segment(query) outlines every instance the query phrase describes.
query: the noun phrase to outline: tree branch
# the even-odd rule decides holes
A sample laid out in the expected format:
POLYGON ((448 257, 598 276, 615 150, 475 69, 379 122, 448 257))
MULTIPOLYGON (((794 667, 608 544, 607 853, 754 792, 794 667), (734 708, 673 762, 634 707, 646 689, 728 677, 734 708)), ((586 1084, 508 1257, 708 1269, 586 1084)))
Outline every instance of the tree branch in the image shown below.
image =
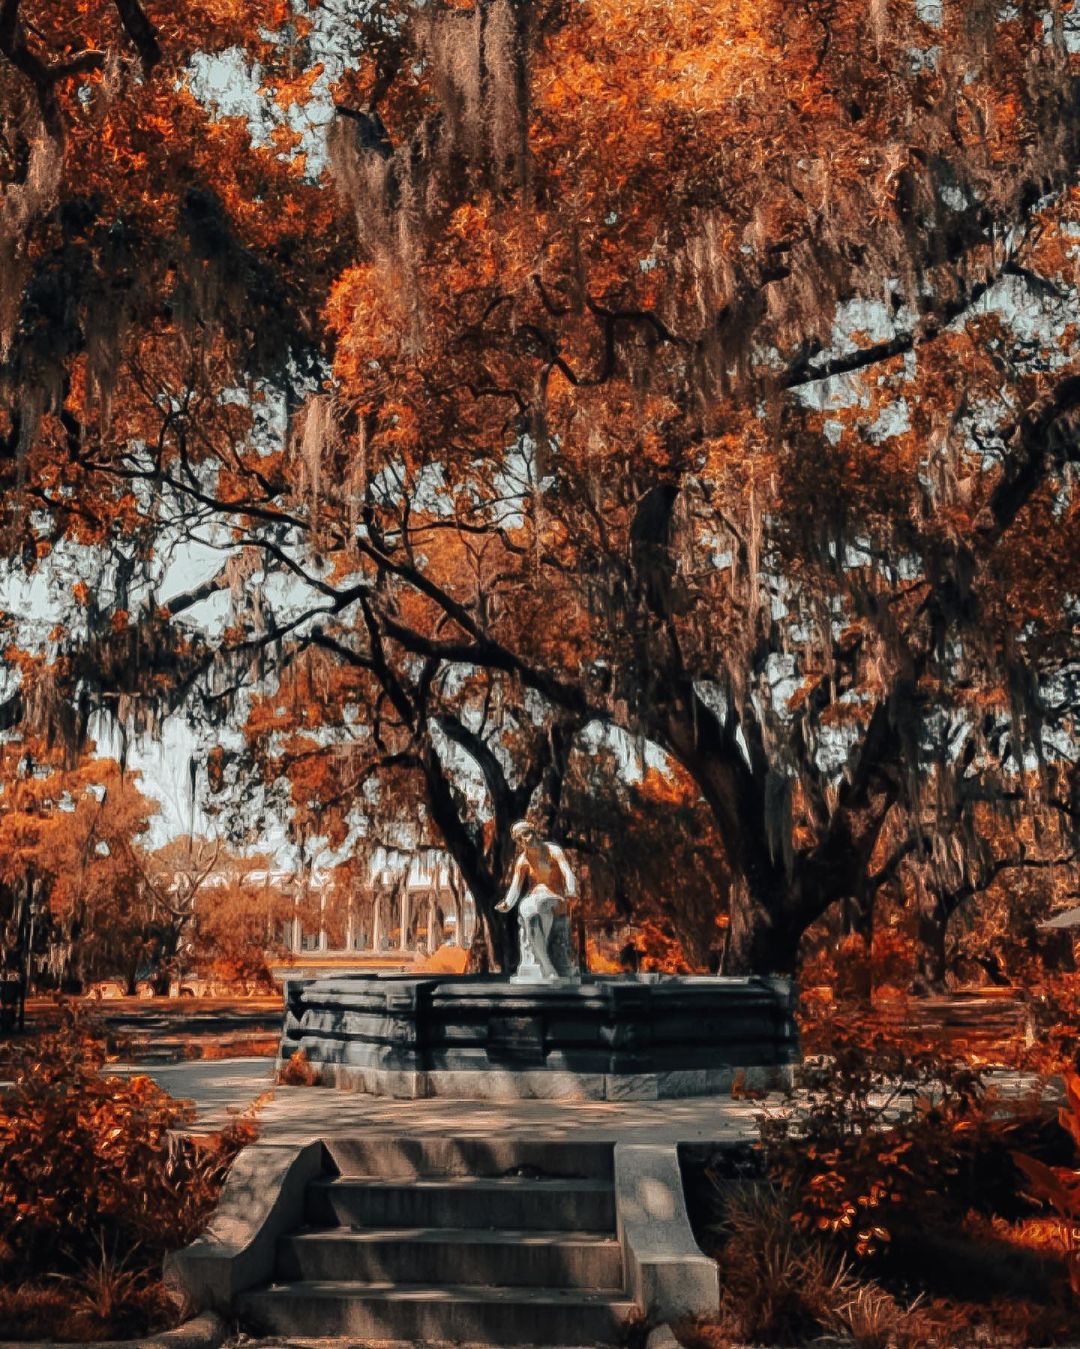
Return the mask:
POLYGON ((1055 435, 1056 423, 1080 407, 1080 375, 1074 374, 1060 380, 1051 392, 1031 405, 1005 437, 1016 444, 1017 453, 1006 460, 1001 477, 994 489, 988 507, 993 521, 979 531, 982 541, 991 545, 998 542, 1041 484, 1050 468, 1076 456, 1075 439, 1055 435))
POLYGON ((157 33, 138 0, 115 0, 115 5, 125 32, 140 54, 145 74, 149 74, 152 69, 162 58, 162 51, 158 42, 157 33))

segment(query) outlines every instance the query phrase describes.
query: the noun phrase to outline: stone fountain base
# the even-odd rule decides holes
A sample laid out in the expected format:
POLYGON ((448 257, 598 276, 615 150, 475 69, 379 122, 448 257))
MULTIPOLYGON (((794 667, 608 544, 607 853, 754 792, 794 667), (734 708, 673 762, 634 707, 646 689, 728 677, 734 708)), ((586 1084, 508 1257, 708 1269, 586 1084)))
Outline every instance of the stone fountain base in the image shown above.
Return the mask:
POLYGON ((514 984, 502 976, 365 975, 287 982, 285 1023, 279 1056, 279 1067, 301 1050, 320 1083, 382 1096, 509 1100, 526 1098, 645 1099, 728 1094, 738 1075, 747 1087, 770 1089, 787 1085, 798 1053, 791 981, 785 979, 642 975, 593 976, 549 984, 514 984))

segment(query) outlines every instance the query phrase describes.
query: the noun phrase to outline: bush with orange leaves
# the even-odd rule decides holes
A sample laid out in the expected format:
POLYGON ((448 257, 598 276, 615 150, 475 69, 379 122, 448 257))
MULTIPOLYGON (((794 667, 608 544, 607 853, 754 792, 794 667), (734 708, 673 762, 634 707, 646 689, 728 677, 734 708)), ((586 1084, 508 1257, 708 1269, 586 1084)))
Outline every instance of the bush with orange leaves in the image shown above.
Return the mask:
MULTIPOLYGON (((1014 1151, 1013 1158, 1025 1177, 1033 1196, 1049 1205, 1060 1220, 1060 1237, 1065 1253, 1071 1288, 1080 1297, 1080 1171, 1065 1167, 1051 1167, 1031 1156, 1014 1151)), ((1080 1074, 1068 1071, 1065 1076, 1066 1103, 1059 1111, 1058 1118, 1063 1129, 1068 1133, 1080 1156, 1080 1074)))
POLYGON ((907 1232, 960 1219, 972 1207, 978 1208, 991 1194, 983 1179, 1007 1169, 1008 1145, 1019 1119, 996 1114, 987 1098, 979 1071, 937 1050, 905 1046, 900 1039, 876 1029, 867 1040, 861 1026, 837 1030, 832 1054, 808 1062, 801 1071, 801 1090, 784 1113, 762 1116, 760 1128, 766 1165, 772 1179, 796 1198, 793 1219, 796 1229, 831 1236, 845 1252, 861 1260, 882 1254, 901 1229, 907 1232))
POLYGON ((291 1055, 277 1070, 276 1079, 277 1084, 289 1086, 311 1086, 318 1084, 318 1072, 314 1065, 310 1063, 304 1050, 300 1049, 291 1055))
POLYGON ((159 1277, 163 1255, 193 1239, 205 1224, 235 1153, 254 1136, 253 1127, 242 1121, 207 1141, 171 1132, 191 1119, 190 1106, 169 1097, 146 1076, 118 1077, 105 1074, 105 1043, 82 1018, 65 1008, 58 1031, 5 1049, 0 1075, 11 1081, 0 1099, 0 1319, 12 1330, 50 1338, 100 1338, 102 1334, 139 1332, 177 1318, 159 1277))

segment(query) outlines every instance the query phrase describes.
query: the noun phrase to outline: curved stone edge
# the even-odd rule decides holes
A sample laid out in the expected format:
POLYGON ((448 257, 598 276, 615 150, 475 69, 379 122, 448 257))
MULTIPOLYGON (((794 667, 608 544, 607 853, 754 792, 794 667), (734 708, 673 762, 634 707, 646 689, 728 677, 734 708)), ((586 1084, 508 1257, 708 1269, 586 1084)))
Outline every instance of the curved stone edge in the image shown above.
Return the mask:
POLYGON ((622 1246, 627 1289, 649 1320, 661 1323, 717 1313, 720 1302, 719 1270, 716 1263, 702 1252, 695 1241, 687 1213, 677 1143, 615 1143, 614 1168, 618 1236, 622 1246))
POLYGON ((166 1283, 182 1292, 194 1308, 229 1312, 240 1292, 272 1279, 277 1238, 302 1224, 307 1183, 323 1174, 327 1164, 323 1144, 317 1140, 301 1144, 253 1143, 241 1151, 234 1162, 206 1233, 187 1247, 166 1257, 164 1275, 166 1283))
POLYGON ((681 1344, 670 1325, 663 1323, 651 1329, 646 1338, 645 1349, 682 1349, 681 1344))
POLYGON ((152 1335, 125 1340, 82 1342, 34 1341, 0 1341, 0 1349, 217 1349, 224 1341, 227 1333, 224 1321, 214 1312, 208 1311, 195 1316, 178 1327, 152 1335))

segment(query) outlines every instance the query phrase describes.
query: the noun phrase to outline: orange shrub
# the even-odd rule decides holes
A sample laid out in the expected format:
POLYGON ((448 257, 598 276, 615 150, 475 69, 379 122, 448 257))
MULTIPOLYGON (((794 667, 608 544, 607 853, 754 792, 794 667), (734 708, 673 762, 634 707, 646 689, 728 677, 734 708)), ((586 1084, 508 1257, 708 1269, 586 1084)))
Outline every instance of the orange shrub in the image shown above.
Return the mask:
POLYGON ((277 1071, 276 1081, 279 1085, 296 1086, 309 1086, 316 1085, 318 1081, 318 1072, 308 1059, 305 1051, 301 1049, 292 1054, 277 1071))
POLYGON ((22 1306, 34 1281, 61 1279, 74 1291, 67 1303, 83 1298, 100 1314, 93 1323, 98 1331, 130 1327, 133 1304, 152 1320, 165 1314, 167 1304, 160 1286, 160 1261, 165 1252, 189 1243, 205 1224, 235 1153, 255 1135, 252 1126, 243 1120, 221 1134, 199 1140, 170 1132, 191 1119, 191 1106, 172 1099, 146 1076, 120 1077, 105 1074, 105 1044, 81 1018, 65 1007, 58 1031, 8 1049, 0 1073, 13 1081, 0 1100, 0 1292, 8 1301, 19 1292, 22 1306))
MULTIPOLYGON (((1080 1171, 1064 1167, 1052 1167, 1026 1154, 1013 1152, 1014 1161, 1023 1173, 1034 1196, 1050 1205, 1060 1221, 1060 1236, 1065 1249, 1071 1288, 1080 1297, 1080 1171)), ((1060 1125, 1070 1135, 1080 1155, 1080 1073, 1068 1072, 1065 1077, 1066 1103, 1059 1111, 1060 1125)))
POLYGON ((974 1174, 985 1169, 987 1153, 1002 1162, 1008 1126, 986 1109, 980 1072, 933 1049, 912 1049, 879 1031, 867 1041, 858 1028, 838 1031, 833 1051, 827 1058, 808 1061, 801 1073, 803 1091, 782 1116, 763 1116, 760 1126, 767 1168, 773 1179, 794 1198, 793 1221, 796 1229, 830 1235, 847 1251, 860 1258, 878 1255, 888 1246, 898 1225, 908 1230, 960 1217, 978 1197, 974 1174))
POLYGON ((1030 1001, 1034 1024, 1032 1043, 1023 1047, 1022 1060, 1023 1066, 1047 1073, 1057 1073, 1065 1069, 1080 1070, 1080 1053, 1078 1049, 1077 1028, 1080 1024, 1080 972, 1071 971, 1051 974, 1044 973, 1032 982, 1030 1001))

